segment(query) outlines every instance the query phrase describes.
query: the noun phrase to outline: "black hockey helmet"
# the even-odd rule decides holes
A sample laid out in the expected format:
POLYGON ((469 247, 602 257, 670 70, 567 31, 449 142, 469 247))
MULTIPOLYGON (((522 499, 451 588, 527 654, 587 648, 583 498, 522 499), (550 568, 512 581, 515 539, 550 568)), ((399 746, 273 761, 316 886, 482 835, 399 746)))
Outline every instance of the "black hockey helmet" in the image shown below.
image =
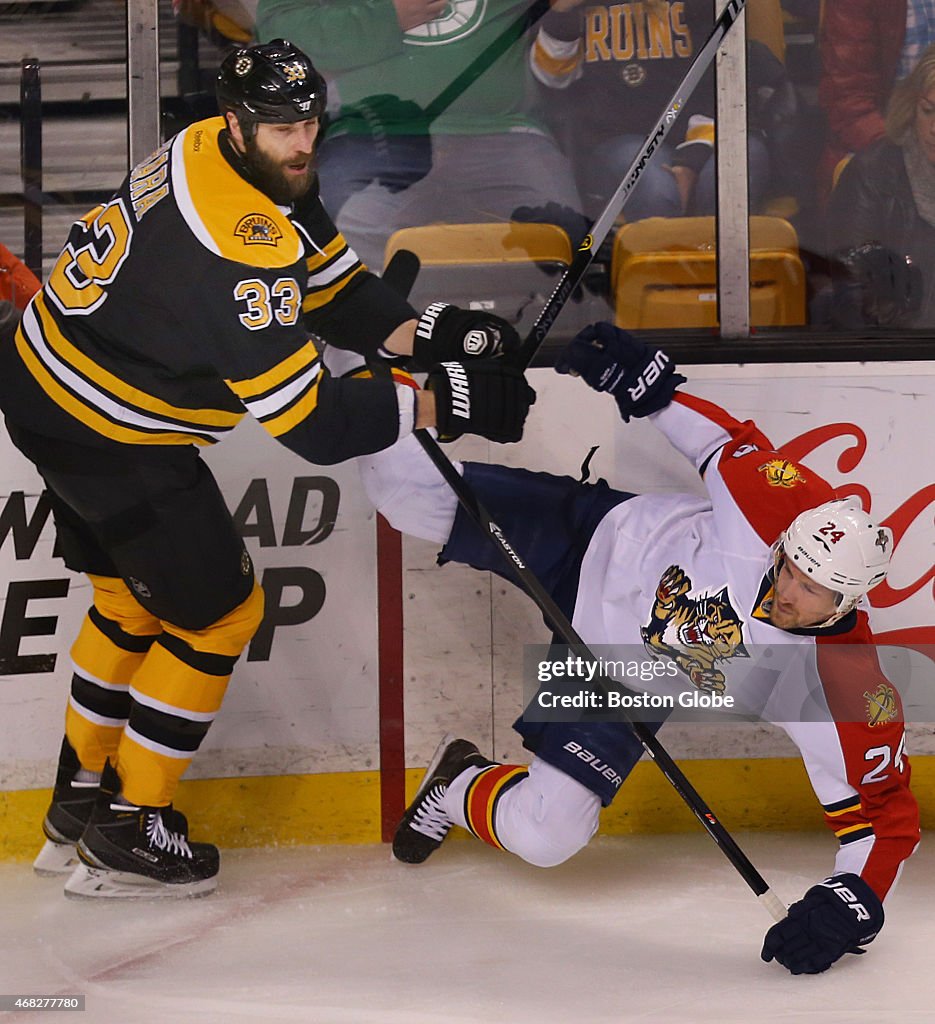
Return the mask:
POLYGON ((231 111, 235 113, 247 138, 253 136, 257 123, 293 123, 321 116, 325 110, 327 99, 327 84, 303 52, 285 39, 277 39, 268 43, 251 45, 234 51, 222 61, 216 82, 216 94, 221 114, 231 111))

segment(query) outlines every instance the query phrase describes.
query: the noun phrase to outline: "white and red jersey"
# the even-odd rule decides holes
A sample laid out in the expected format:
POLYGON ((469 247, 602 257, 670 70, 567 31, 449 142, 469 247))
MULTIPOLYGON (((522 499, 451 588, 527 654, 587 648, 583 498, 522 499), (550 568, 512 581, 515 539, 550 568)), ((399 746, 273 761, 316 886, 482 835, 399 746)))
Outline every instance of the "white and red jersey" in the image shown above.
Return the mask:
POLYGON ((827 822, 841 842, 834 871, 858 873, 884 898, 919 839, 918 808, 909 788, 910 770, 898 695, 879 667, 865 604, 827 629, 785 631, 768 622, 774 542, 798 514, 835 497, 829 484, 816 474, 780 455, 752 421, 741 423, 714 404, 679 392, 669 406, 649 418, 702 473, 708 496, 642 494, 614 507, 597 526, 583 559, 573 623, 588 645, 644 643, 649 652, 674 661, 699 688, 733 695, 742 707, 755 708, 763 718, 782 727, 798 746, 827 822))
MULTIPOLYGON (((798 746, 826 819, 840 842, 834 872, 857 872, 883 899, 919 840, 918 808, 910 789, 900 697, 880 669, 865 603, 827 628, 786 631, 769 623, 774 544, 797 515, 835 497, 829 484, 806 467, 784 458, 752 422, 741 423, 712 403, 679 392, 670 405, 649 418, 703 475, 708 495, 641 494, 615 504, 596 526, 582 558, 572 623, 587 645, 639 646, 653 657, 679 666, 675 675, 640 684, 656 694, 697 688, 734 697, 737 707, 782 727, 798 746)), ((373 503, 402 532, 443 543, 450 537, 457 506, 454 494, 411 437, 361 462, 362 479, 373 503)))

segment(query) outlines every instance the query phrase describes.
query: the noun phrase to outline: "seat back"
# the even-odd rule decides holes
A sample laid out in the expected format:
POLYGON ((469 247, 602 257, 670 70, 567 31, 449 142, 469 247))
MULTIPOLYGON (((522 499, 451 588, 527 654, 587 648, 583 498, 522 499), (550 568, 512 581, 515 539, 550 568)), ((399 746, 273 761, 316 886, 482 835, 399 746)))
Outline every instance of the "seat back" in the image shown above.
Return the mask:
POLYGON ((572 251, 567 232, 554 225, 512 222, 469 224, 439 224, 401 229, 389 238, 385 252, 385 266, 398 249, 411 249, 421 260, 421 269, 409 299, 415 309, 423 309, 430 301, 443 300, 466 308, 487 310, 504 318, 523 335, 531 326, 557 282, 558 275, 571 263, 572 251))
MULTIPOLYGON (((715 222, 713 217, 650 218, 624 225, 615 239, 611 273, 616 325, 630 329, 671 328, 713 328, 717 326, 717 272, 715 222)), ((787 221, 773 217, 751 217, 750 222, 751 257, 750 262, 750 301, 751 323, 756 326, 788 326, 805 324, 805 272, 799 255, 796 231, 787 221)))

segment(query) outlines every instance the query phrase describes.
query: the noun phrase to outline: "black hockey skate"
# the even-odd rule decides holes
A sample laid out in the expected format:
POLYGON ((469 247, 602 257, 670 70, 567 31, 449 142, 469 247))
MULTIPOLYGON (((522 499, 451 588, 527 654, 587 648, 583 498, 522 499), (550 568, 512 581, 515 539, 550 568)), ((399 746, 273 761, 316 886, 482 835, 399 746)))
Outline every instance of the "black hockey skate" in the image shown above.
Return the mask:
POLYGON ((66 737, 62 742, 52 800, 42 823, 42 829, 47 841, 33 863, 35 873, 42 876, 70 874, 78 864, 75 847, 85 829, 98 795, 99 781, 80 781, 76 778, 81 768, 77 755, 66 737))
POLYGON ((406 810, 395 832, 392 847, 393 856, 400 861, 413 864, 422 863, 440 846, 453 824, 443 807, 442 801, 448 786, 454 778, 467 768, 473 766, 483 767, 493 763, 481 755, 475 745, 464 739, 457 739, 449 734, 442 739, 427 769, 415 798, 406 810))
POLYGON ((111 898, 179 898, 205 895, 216 889, 219 860, 218 849, 212 844, 189 842, 187 835, 187 820, 172 808, 140 807, 124 804, 119 801, 120 779, 108 761, 102 776, 99 796, 77 848, 79 863, 64 886, 68 897, 111 898))

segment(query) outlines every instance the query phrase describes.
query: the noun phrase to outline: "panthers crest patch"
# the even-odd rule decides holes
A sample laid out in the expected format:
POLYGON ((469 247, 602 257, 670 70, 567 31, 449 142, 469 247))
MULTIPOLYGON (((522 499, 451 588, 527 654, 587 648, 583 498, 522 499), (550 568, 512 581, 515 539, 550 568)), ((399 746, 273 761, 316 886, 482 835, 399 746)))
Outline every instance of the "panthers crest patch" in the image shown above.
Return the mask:
POLYGON ((716 592, 703 591, 691 596, 692 581, 680 566, 672 565, 664 572, 657 587, 651 618, 648 624, 641 628, 641 635, 648 653, 654 657, 664 657, 674 661, 696 687, 706 692, 723 693, 726 688, 726 677, 718 666, 734 658, 747 658, 749 654, 743 643, 743 622, 731 602, 726 585, 716 592))
POLYGON ((777 458, 770 460, 758 467, 758 472, 763 472, 767 482, 772 487, 790 488, 808 482, 796 464, 787 460, 777 458))
POLYGON ((874 691, 865 691, 863 695, 865 699, 868 724, 872 727, 886 724, 893 721, 897 716, 898 711, 895 692, 893 688, 881 682, 874 691))

